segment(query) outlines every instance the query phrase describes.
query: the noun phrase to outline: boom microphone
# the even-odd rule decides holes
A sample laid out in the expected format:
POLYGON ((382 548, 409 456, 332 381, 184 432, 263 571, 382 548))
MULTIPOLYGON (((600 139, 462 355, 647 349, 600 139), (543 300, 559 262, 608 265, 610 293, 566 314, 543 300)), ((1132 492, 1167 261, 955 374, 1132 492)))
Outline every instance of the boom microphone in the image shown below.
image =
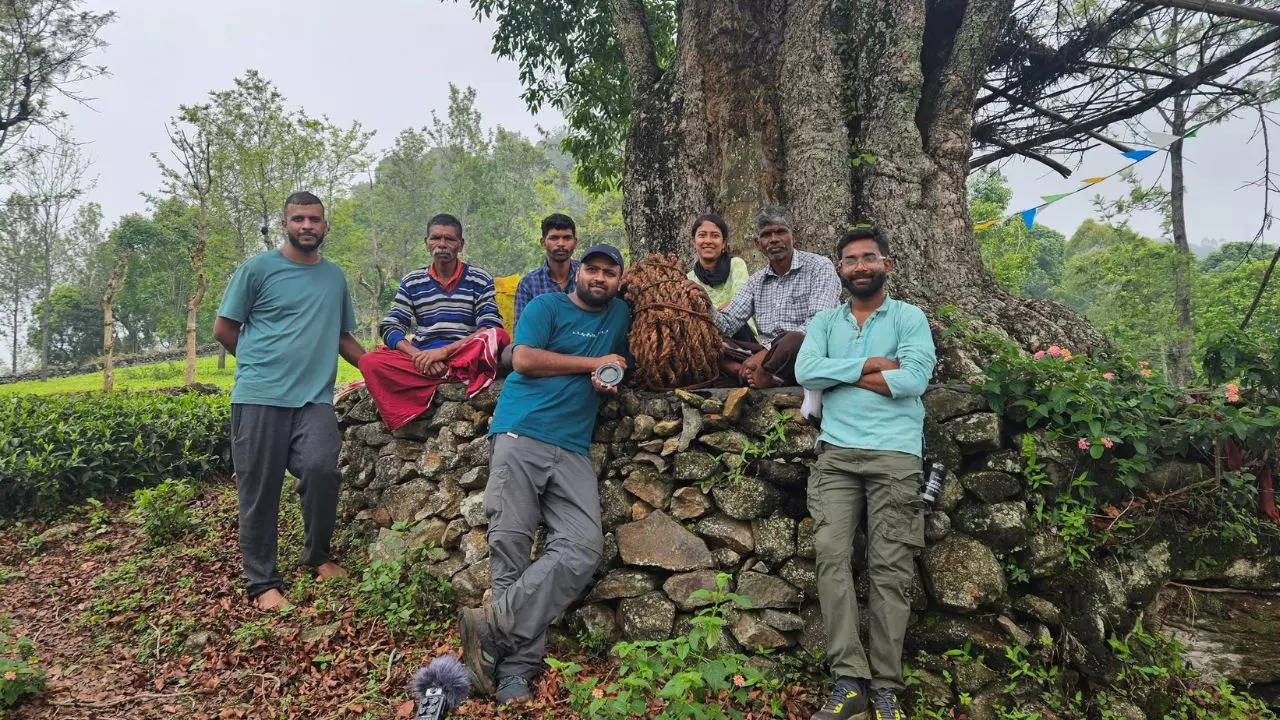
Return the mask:
POLYGON ((456 707, 469 696, 470 688, 469 677, 467 671, 454 655, 447 654, 435 658, 426 666, 419 668, 415 673, 410 685, 410 692, 418 700, 418 709, 413 720, 445 720, 448 712, 456 707))

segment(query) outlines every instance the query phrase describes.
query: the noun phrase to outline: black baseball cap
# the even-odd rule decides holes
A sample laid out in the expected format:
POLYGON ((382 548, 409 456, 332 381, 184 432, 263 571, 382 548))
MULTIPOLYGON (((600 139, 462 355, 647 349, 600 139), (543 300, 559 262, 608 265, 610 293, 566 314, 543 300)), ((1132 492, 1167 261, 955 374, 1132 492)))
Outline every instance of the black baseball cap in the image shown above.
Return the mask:
POLYGON ((579 259, 584 262, 594 255, 604 255, 617 264, 621 268, 625 267, 622 255, 618 249, 611 245, 607 244, 598 244, 588 247, 579 259))

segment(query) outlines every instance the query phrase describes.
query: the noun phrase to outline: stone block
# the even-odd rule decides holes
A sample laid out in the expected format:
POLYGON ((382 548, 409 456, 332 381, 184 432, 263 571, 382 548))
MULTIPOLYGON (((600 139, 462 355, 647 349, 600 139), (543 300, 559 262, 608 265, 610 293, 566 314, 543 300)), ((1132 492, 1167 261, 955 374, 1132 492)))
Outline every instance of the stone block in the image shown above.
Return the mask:
POLYGON ((776 517, 760 518, 751 521, 752 532, 755 548, 755 555, 775 567, 784 562, 795 553, 795 541, 796 521, 791 517, 776 517))
POLYGON ((961 507, 956 516, 956 529, 980 540, 994 550, 1002 553, 1014 551, 1024 546, 1031 534, 1031 521, 1025 503, 1019 500, 1015 500, 989 504, 974 504, 961 507))
POLYGON ((737 611, 734 615, 730 624, 730 630, 735 639, 746 648, 771 650, 786 647, 792 643, 781 633, 764 622, 756 613, 745 611, 737 611))
POLYGON ((662 586, 664 592, 676 605, 680 610, 689 611, 710 605, 712 601, 705 599, 695 599, 690 597, 695 591, 702 590, 715 591, 717 573, 713 570, 700 570, 691 572, 671 575, 662 586))
POLYGON ((710 509, 711 503, 707 498, 697 487, 686 486, 675 490, 671 497, 670 506, 670 512, 677 519, 686 520, 694 519, 702 516, 710 509))
POLYGON ((962 485, 973 495, 987 503, 995 503, 1018 495, 1022 488, 1019 479, 1004 472, 986 470, 964 474, 960 479, 962 485))
POLYGON ((753 571, 739 573, 736 593, 745 597, 750 601, 752 609, 776 608, 789 609, 798 608, 801 601, 801 596, 794 586, 777 577, 753 571))
POLYGON ((660 568, 673 571, 683 571, 713 567, 714 561, 704 541, 659 510, 655 510, 643 519, 620 526, 616 530, 621 558, 625 564, 660 568))
POLYGON ((985 412, 972 414, 947 422, 944 427, 953 440, 958 444, 963 452, 967 454, 997 450, 1001 447, 1002 426, 1000 417, 994 413, 985 412))
POLYGON ((717 505, 726 515, 741 520, 749 520, 770 515, 779 505, 782 499, 779 490, 771 484, 750 476, 742 478, 736 482, 721 482, 712 487, 712 495, 717 505))
POLYGON ((622 636, 634 640, 660 640, 670 637, 675 618, 676 606, 661 591, 654 591, 637 597, 624 598, 619 604, 617 614, 622 636))
POLYGON ((922 560, 925 583, 931 597, 943 608, 954 612, 971 613, 993 605, 1003 598, 1007 590, 1007 583, 1002 566, 990 548, 970 537, 954 532, 938 543, 924 550, 922 560))
POLYGON ((461 501, 460 507, 462 518, 469 527, 477 527, 487 525, 487 519, 484 509, 484 492, 477 492, 467 496, 461 501))
POLYGON ((728 548, 738 553, 749 553, 753 551, 755 546, 750 524, 721 514, 700 520, 695 527, 697 533, 710 541, 714 545, 728 548))
POLYGON ((719 463, 709 454, 695 451, 680 452, 675 457, 675 475, 677 480, 686 481, 698 481, 710 478, 720 471, 719 463))
POLYGON ((780 577, 803 593, 807 598, 816 599, 818 594, 816 566, 814 562, 799 558, 791 558, 783 564, 778 573, 780 577))
POLYGON ((623 487, 633 495, 655 508, 666 509, 671 499, 673 483, 669 477, 659 475, 650 468, 642 468, 630 474, 623 483, 623 487))
POLYGON ((659 583, 657 576, 652 573, 638 570, 618 569, 610 572, 597 582, 586 598, 586 602, 593 602, 633 597, 645 594, 657 588, 659 583))
POLYGON ((935 388, 927 392, 922 398, 927 416, 938 422, 945 422, 957 417, 983 411, 988 409, 988 403, 982 395, 945 388, 935 388))

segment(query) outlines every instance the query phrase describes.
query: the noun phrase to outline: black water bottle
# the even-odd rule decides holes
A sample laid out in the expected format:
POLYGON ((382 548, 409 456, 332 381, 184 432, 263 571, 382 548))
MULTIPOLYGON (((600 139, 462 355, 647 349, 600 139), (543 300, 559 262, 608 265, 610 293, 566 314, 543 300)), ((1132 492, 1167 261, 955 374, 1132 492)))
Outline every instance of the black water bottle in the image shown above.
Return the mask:
POLYGON ((928 504, 932 505, 937 501, 947 469, 942 464, 935 461, 931 461, 927 463, 928 467, 928 472, 926 473, 921 495, 922 500, 928 504))

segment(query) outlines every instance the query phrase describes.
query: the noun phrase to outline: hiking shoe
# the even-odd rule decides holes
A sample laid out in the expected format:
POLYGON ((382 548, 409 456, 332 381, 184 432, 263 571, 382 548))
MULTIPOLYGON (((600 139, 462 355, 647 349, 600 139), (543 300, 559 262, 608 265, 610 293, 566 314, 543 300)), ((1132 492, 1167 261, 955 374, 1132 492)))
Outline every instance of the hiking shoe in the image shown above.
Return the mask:
POLYGON ((841 677, 836 682, 824 706, 817 712, 811 716, 811 720, 867 720, 868 700, 866 696, 864 681, 857 678, 841 677))
POLYGON ((498 657, 490 611, 487 606, 479 608, 465 608, 461 611, 459 621, 459 633, 462 646, 462 661, 469 671, 472 691, 483 696, 491 696, 495 691, 495 676, 498 657))
POLYGON ((871 701, 872 707, 871 720, 905 720, 905 716, 902 711, 895 694, 892 690, 881 688, 871 690, 871 701))
POLYGON ((531 693, 528 681, 520 676, 504 676, 497 684, 496 701, 499 705, 514 702, 524 702, 532 699, 531 693))

